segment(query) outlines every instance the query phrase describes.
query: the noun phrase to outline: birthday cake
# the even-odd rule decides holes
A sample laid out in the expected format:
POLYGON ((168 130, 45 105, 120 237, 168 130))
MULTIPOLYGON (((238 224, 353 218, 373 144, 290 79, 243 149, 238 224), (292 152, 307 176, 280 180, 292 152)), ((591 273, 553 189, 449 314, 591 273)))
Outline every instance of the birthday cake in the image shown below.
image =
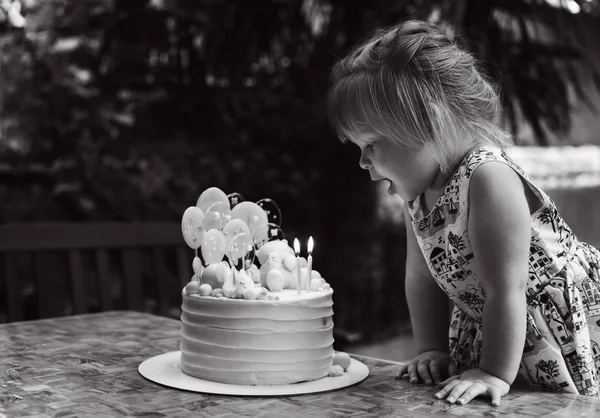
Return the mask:
POLYGON ((344 353, 333 353, 333 289, 312 266, 312 253, 313 239, 309 239, 308 258, 301 257, 299 241, 294 239, 294 248, 290 247, 281 228, 281 212, 273 200, 265 199, 255 202, 248 202, 238 193, 228 195, 213 186, 201 193, 196 205, 188 208, 182 217, 182 231, 185 241, 196 252, 192 264, 194 275, 182 291, 181 338, 181 369, 185 374, 204 380, 237 385, 282 385, 314 380, 342 374, 350 366, 350 357, 344 353))

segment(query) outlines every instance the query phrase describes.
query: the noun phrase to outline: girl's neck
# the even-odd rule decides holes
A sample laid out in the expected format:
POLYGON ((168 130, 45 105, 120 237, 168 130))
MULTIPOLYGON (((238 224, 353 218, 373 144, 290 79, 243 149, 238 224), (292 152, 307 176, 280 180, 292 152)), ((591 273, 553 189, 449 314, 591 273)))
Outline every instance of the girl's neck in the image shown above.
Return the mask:
POLYGON ((451 174, 450 173, 448 169, 448 172, 443 171, 440 167, 430 186, 426 189, 426 193, 428 191, 434 192, 436 191, 443 190, 444 189, 451 174))
POLYGON ((425 213, 429 213, 440 197, 444 192, 445 188, 450 176, 450 174, 444 172, 440 169, 437 173, 432 183, 423 193, 420 197, 422 206, 425 213))
POLYGON ((445 170, 442 170, 441 165, 439 171, 430 185, 427 190, 435 191, 438 190, 443 190, 450 178, 462 163, 467 156, 477 149, 483 146, 483 144, 472 142, 465 142, 464 146, 459 149, 461 150, 456 150, 456 155, 445 170))
POLYGON ((481 145, 470 144, 472 145, 464 149, 445 170, 439 169, 430 186, 425 190, 421 196, 421 201, 424 206, 425 211, 429 212, 437 202, 443 193, 451 177, 467 155, 468 155, 481 145))

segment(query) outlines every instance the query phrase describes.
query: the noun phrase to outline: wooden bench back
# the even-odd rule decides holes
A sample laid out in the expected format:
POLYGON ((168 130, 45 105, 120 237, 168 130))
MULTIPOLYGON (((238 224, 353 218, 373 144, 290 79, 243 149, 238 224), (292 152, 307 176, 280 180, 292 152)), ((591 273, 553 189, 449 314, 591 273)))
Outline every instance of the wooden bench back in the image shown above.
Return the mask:
POLYGON ((180 291, 192 274, 191 263, 194 252, 186 246, 182 238, 180 225, 176 223, 34 223, 30 224, 12 224, 0 226, 0 294, 4 292, 5 308, 1 308, 2 298, 0 298, 0 317, 4 322, 117 309, 151 311, 163 315, 172 315, 180 303, 180 291))

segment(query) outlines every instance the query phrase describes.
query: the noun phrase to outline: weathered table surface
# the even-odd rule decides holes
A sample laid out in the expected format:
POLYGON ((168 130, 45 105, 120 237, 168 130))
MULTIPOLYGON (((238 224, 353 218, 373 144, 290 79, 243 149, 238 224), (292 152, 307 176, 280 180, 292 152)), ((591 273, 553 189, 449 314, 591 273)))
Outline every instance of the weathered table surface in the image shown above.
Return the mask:
POLYGON ((365 381, 351 387, 319 394, 273 397, 241 397, 209 395, 178 390, 158 385, 142 377, 137 370, 139 364, 150 357, 179 349, 179 321, 137 312, 106 312, 108 313, 75 316, 0 325, 0 417, 150 416, 157 417, 234 417, 243 416, 274 417, 434 417, 443 416, 480 417, 484 416, 523 417, 579 417, 600 416, 600 399, 566 394, 556 394, 515 389, 503 399, 500 407, 491 407, 487 400, 481 399, 464 406, 452 405, 433 398, 436 388, 410 384, 406 380, 396 381, 393 377, 398 365, 389 361, 355 356, 369 367, 370 375, 365 381))

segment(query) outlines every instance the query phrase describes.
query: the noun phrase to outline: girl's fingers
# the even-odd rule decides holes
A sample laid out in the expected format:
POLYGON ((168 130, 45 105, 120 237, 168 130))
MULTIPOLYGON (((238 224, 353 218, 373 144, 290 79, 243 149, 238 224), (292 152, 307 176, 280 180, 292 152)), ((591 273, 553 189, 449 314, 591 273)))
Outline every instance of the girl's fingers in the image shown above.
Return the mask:
POLYGON ((500 389, 496 387, 489 387, 488 392, 491 397, 491 405, 494 406, 499 406, 500 404, 501 397, 502 395, 500 389))
POLYGON ((424 359, 419 361, 412 361, 408 363, 404 363, 399 366, 395 375, 395 379, 402 379, 408 376, 410 383, 419 383, 420 378, 425 384, 445 384, 451 381, 451 378, 457 375, 458 371, 456 365, 451 360, 447 370, 450 378, 442 382, 442 375, 445 374, 445 361, 440 362, 438 359, 424 359))
POLYGON ((432 360, 430 363, 429 368, 433 382, 433 384, 437 384, 442 380, 439 366, 439 362, 436 360, 432 360))
POLYGON ((484 394, 488 391, 485 385, 478 383, 468 382, 471 384, 456 400, 457 403, 462 405, 466 404, 476 397, 480 395, 484 394))
POLYGON ((415 364, 414 362, 409 364, 408 369, 408 375, 410 383, 418 383, 419 380, 416 362, 415 364))
POLYGON ((421 360, 423 361, 419 361, 418 366, 417 366, 419 374, 421 378, 425 383, 425 384, 430 385, 432 382, 432 378, 430 374, 429 366, 430 364, 430 360, 421 360))
POLYGON ((396 375, 395 374, 395 379, 402 379, 407 372, 408 370, 408 365, 406 364, 402 364, 398 369, 396 375))
POLYGON ((451 376, 445 380, 439 383, 441 385, 446 385, 455 380, 459 379, 460 377, 461 376, 456 374, 451 376))
POLYGON ((446 398, 447 402, 451 403, 455 403, 465 392, 467 389, 473 385, 473 382, 466 380, 464 381, 459 381, 448 395, 446 398))
POLYGON ((460 382, 457 377, 453 377, 455 378, 450 378, 441 383, 442 385, 446 385, 442 389, 435 394, 434 397, 438 399, 442 399, 446 397, 460 382))

